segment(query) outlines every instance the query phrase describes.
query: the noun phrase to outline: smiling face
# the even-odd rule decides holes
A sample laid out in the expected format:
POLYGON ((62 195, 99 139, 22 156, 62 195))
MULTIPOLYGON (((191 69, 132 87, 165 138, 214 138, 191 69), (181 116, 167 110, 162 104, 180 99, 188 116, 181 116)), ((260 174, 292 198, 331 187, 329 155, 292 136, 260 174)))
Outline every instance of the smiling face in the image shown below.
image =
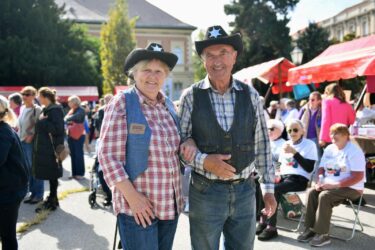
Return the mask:
POLYGON ((288 133, 292 141, 292 142, 296 142, 300 139, 301 139, 304 134, 304 131, 300 124, 296 123, 292 123, 288 125, 287 130, 288 133))
POLYGON ((152 60, 144 64, 140 63, 142 64, 134 71, 134 78, 136 87, 147 97, 152 100, 155 100, 158 94, 162 87, 164 82, 168 75, 168 67, 162 62, 158 60, 152 60))
POLYGON ((334 144, 340 149, 344 148, 346 144, 349 140, 349 136, 345 134, 341 133, 332 133, 331 131, 330 136, 331 140, 333 144, 334 144))
POLYGON ((232 46, 221 44, 216 45, 212 45, 204 49, 202 56, 203 62, 209 78, 212 82, 220 81, 224 81, 228 82, 230 78, 233 67, 236 61, 237 53, 232 46))

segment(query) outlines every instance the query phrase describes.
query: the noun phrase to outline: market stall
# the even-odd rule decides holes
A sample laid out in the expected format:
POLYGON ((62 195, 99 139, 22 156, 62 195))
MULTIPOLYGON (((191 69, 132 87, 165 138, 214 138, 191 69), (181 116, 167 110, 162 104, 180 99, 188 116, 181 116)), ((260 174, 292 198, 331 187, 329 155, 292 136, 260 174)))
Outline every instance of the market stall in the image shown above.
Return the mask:
MULTIPOLYGON (((367 82, 355 107, 357 111, 362 102, 366 92, 375 92, 375 35, 370 36, 330 46, 318 56, 309 62, 298 67, 289 69, 288 78, 289 85, 306 84, 336 81, 342 79, 350 79, 359 76, 366 76, 367 82)), ((367 157, 371 157, 375 152, 375 125, 370 124, 365 127, 352 129, 354 133, 352 139, 356 144, 360 146, 365 153, 367 157)))
POLYGON ((247 84, 251 84, 251 80, 256 78, 266 84, 270 84, 270 88, 273 94, 278 94, 282 95, 282 93, 289 92, 293 91, 293 87, 287 86, 286 83, 288 79, 288 70, 296 66, 287 59, 283 57, 277 59, 252 66, 243 69, 237 72, 233 76, 237 79, 247 84))

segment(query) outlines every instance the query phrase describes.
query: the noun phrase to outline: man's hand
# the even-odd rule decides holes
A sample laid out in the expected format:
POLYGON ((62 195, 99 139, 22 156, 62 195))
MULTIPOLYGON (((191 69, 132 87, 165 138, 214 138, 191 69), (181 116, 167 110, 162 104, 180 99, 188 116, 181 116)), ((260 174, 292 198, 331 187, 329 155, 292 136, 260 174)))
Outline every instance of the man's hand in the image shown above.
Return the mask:
POLYGON ((205 170, 214 174, 220 178, 223 179, 228 179, 233 178, 234 174, 235 176, 236 169, 230 165, 223 161, 231 159, 231 155, 214 154, 210 154, 205 158, 203 166, 205 170))
POLYGON ((193 161, 197 151, 197 147, 193 139, 190 138, 188 139, 180 145, 180 154, 182 157, 182 159, 188 163, 190 163, 193 161))
POLYGON ((340 187, 339 183, 323 183, 325 184, 321 184, 320 187, 321 190, 329 190, 336 189, 340 188, 340 187))
POLYGON ((136 191, 134 191, 133 193, 126 198, 129 204, 131 210, 133 214, 135 220, 138 225, 142 225, 145 229, 147 227, 147 223, 149 225, 153 224, 151 220, 155 218, 153 211, 153 207, 150 201, 142 194, 136 191))
POLYGON ((25 139, 23 140, 27 143, 31 143, 33 141, 34 135, 26 135, 25 139))
POLYGON ((266 193, 263 197, 265 208, 261 212, 269 218, 276 212, 276 208, 277 204, 273 193, 266 193))

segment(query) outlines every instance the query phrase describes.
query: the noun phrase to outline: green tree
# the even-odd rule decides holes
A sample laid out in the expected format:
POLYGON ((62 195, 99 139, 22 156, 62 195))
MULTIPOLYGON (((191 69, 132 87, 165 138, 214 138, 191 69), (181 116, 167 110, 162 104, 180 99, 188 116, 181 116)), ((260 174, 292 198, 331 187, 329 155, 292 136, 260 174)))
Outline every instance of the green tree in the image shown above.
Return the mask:
POLYGON ((4 85, 22 85, 29 84, 39 87, 43 85, 97 85, 100 81, 100 75, 98 69, 93 60, 98 55, 98 51, 89 40, 87 33, 83 27, 74 25, 70 21, 59 18, 64 14, 63 7, 59 8, 53 0, 1 0, 0 5, 0 83, 4 85))
MULTIPOLYGON (((194 81, 196 82, 202 79, 206 76, 206 71, 204 67, 203 62, 201 58, 196 52, 195 50, 194 50, 192 59, 194 72, 194 81)), ((200 30, 197 36, 197 39, 195 40, 203 40, 204 38, 204 31, 200 30)))
POLYGON ((125 85, 127 79, 123 69, 125 57, 135 48, 135 33, 134 31, 136 18, 129 20, 128 13, 127 1, 123 0, 116 0, 116 3, 109 13, 109 19, 107 24, 103 25, 101 32, 101 43, 100 54, 102 65, 102 71, 104 80, 103 87, 103 93, 112 93, 115 85, 125 85))
POLYGON ((317 56, 330 46, 331 44, 329 40, 329 34, 327 30, 321 27, 317 24, 312 22, 308 24, 310 25, 304 30, 296 41, 297 45, 303 52, 303 58, 302 63, 308 62, 317 56))
POLYGON ((234 28, 233 33, 241 32, 244 43, 244 52, 238 59, 237 65, 236 69, 240 69, 274 59, 280 57, 288 57, 291 50, 290 44, 291 40, 289 33, 289 28, 286 26, 289 21, 288 14, 288 10, 293 9, 299 0, 268 0, 264 1, 258 0, 240 0, 238 1, 232 1, 231 4, 225 5, 224 9, 226 14, 235 16, 235 20, 230 25, 234 28))

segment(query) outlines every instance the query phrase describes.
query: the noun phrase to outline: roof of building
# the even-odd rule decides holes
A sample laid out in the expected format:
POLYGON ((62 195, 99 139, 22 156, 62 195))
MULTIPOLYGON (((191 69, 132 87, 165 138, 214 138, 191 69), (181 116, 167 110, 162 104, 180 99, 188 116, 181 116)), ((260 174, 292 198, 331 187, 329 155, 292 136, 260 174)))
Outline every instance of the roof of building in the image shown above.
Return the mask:
MULTIPOLYGON (((127 0, 128 4, 128 12, 130 18, 137 17, 136 28, 149 28, 182 29, 193 30, 197 28, 179 20, 145 0, 127 0)), ((79 22, 90 23, 102 23, 108 21, 108 13, 110 9, 114 4, 116 0, 55 0, 55 1, 59 7, 65 4, 65 13, 63 17, 69 19, 79 22)))

